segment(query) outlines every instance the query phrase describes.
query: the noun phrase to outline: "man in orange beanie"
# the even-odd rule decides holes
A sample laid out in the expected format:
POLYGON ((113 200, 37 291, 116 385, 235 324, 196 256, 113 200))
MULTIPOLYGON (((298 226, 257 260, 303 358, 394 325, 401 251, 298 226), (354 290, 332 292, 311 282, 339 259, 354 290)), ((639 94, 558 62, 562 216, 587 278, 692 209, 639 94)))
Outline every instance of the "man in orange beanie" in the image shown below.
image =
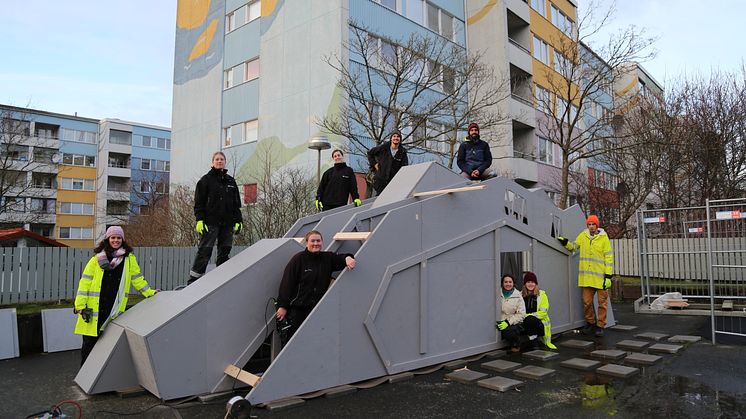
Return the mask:
POLYGON ((582 294, 584 310, 584 315, 587 325, 582 329, 585 334, 595 334, 598 338, 604 335, 603 329, 606 325, 606 318, 608 295, 607 289, 611 287, 613 264, 613 254, 609 238, 605 231, 599 227, 599 218, 595 215, 589 215, 586 221, 587 229, 583 230, 572 243, 562 236, 557 238, 561 244, 571 251, 580 251, 578 284, 582 289, 582 294), (594 294, 598 294, 598 312, 596 316, 593 304, 594 294))

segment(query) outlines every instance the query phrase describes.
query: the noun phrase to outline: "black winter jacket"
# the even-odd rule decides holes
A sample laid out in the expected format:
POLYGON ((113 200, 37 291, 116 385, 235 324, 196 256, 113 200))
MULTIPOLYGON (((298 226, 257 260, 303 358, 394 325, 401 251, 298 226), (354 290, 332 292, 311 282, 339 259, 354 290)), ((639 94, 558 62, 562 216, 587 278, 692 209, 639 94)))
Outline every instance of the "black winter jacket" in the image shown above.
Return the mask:
POLYGON ((325 209, 336 208, 347 204, 350 194, 353 199, 359 199, 356 177, 352 169, 344 163, 337 163, 331 168, 324 172, 319 184, 317 192, 316 199, 322 202, 325 209))
POLYGON ((202 220, 209 225, 231 225, 242 222, 242 216, 240 211, 241 205, 240 196, 237 185, 233 177, 227 174, 227 170, 213 168, 198 181, 195 192, 195 197, 194 212, 196 220, 202 220))
POLYGON ((492 157, 489 144, 479 138, 475 139, 471 139, 467 137, 461 144, 458 150, 457 157, 457 164, 461 171, 469 174, 476 169, 482 174, 492 165, 492 157))
POLYGON ((374 178, 388 183, 394 177, 401 167, 408 165, 408 158, 406 148, 400 144, 394 156, 391 155, 391 142, 387 141, 369 150, 367 155, 371 169, 378 163, 379 167, 375 173, 374 178))
POLYGON ((285 268, 279 290, 278 301, 278 307, 288 309, 292 306, 309 309, 313 308, 323 296, 330 284, 332 272, 341 270, 346 267, 345 258, 353 254, 340 254, 324 251, 313 253, 305 250, 293 256, 288 263, 285 268))

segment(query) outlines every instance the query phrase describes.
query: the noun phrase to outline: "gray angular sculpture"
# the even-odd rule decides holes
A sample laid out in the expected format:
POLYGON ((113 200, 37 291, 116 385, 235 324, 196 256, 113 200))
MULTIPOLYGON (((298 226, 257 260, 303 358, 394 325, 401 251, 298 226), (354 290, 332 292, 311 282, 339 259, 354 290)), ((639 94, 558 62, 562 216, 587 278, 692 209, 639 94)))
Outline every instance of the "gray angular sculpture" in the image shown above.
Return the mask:
POLYGON ((276 295, 285 263, 302 248, 294 239, 315 228, 323 233, 328 250, 355 253, 357 269, 343 271, 287 345, 280 351, 246 399, 255 404, 436 364, 504 347, 494 326, 498 314, 499 277, 509 268, 515 276, 522 270, 533 270, 550 298, 553 333, 584 325, 580 292, 577 286, 577 258, 560 246, 553 235, 575 236, 583 227, 584 217, 578 208, 558 210, 542 190, 526 190, 511 180, 496 178, 479 184, 483 189, 419 195, 428 191, 475 186, 438 163, 426 163, 404 167, 381 195, 359 207, 348 206, 302 218, 290 229, 284 239, 262 240, 180 292, 163 292, 135 306, 111 324, 75 380, 89 394, 115 389, 131 387, 135 381, 163 400, 230 389, 236 383, 222 372, 227 365, 244 366, 274 327, 269 299, 276 295), (337 232, 370 232, 366 240, 331 240, 337 232))

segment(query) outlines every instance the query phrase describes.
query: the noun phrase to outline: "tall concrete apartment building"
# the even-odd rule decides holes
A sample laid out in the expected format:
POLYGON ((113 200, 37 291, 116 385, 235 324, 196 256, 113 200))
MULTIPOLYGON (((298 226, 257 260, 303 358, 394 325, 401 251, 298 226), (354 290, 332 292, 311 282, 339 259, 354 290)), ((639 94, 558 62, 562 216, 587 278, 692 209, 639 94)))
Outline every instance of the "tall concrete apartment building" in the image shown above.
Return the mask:
MULTIPOLYGON (((155 195, 168 193, 170 162, 170 132, 168 128, 111 119, 100 120, 51 112, 0 105, 4 117, 14 119, 15 132, 3 132, 2 170, 9 175, 2 178, 14 181, 17 187, 6 189, 1 201, 0 228, 21 227, 73 247, 91 247, 102 238, 107 226, 126 224, 129 217, 140 212, 141 207, 153 201, 155 195)), ((3 122, 3 127, 12 126, 3 122)))
MULTIPOLYGON (((551 197, 558 198, 558 182, 561 160, 559 147, 538 130, 546 115, 536 98, 549 94, 549 77, 561 77, 556 70, 560 59, 553 43, 576 32, 577 6, 576 0, 289 0, 285 1, 249 0, 178 1, 172 130, 174 138, 172 182, 193 185, 208 168, 211 153, 217 150, 227 152, 230 169, 246 182, 261 165, 262 154, 255 151, 265 146, 273 146, 272 160, 282 165, 315 167, 316 152, 307 148, 307 141, 320 133, 316 121, 327 114, 336 112, 345 99, 337 86, 339 76, 323 59, 332 55, 342 56, 353 64, 355 59, 343 56, 351 25, 366 27, 374 37, 395 41, 415 32, 444 37, 456 46, 484 53, 484 62, 511 79, 510 97, 499 105, 500 114, 509 115, 509 123, 482 136, 492 144, 493 167, 527 187, 543 186, 551 197)), ((613 106, 613 92, 594 99, 594 104, 586 109, 589 118, 599 118, 613 106)), ((585 162, 572 169, 585 173, 589 166, 585 162)), ((571 190, 570 204, 575 203, 576 190, 571 190)), ((331 138, 332 142, 344 142, 342 138, 331 138)))

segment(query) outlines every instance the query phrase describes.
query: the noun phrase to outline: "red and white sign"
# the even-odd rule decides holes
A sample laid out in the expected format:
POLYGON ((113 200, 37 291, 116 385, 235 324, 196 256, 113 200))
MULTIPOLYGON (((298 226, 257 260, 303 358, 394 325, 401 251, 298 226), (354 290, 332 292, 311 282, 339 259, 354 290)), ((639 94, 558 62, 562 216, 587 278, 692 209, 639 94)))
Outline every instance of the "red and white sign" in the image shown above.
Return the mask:
POLYGON ((648 217, 644 218, 644 223, 662 223, 666 222, 666 217, 664 216, 661 216, 657 217, 648 217))
POLYGON ((705 231, 704 227, 691 227, 687 229, 689 233, 702 233, 705 231))
POLYGON ((735 211, 720 211, 716 212, 716 219, 719 220, 738 219, 743 218, 742 215, 741 211, 737 210, 733 210, 735 211))

